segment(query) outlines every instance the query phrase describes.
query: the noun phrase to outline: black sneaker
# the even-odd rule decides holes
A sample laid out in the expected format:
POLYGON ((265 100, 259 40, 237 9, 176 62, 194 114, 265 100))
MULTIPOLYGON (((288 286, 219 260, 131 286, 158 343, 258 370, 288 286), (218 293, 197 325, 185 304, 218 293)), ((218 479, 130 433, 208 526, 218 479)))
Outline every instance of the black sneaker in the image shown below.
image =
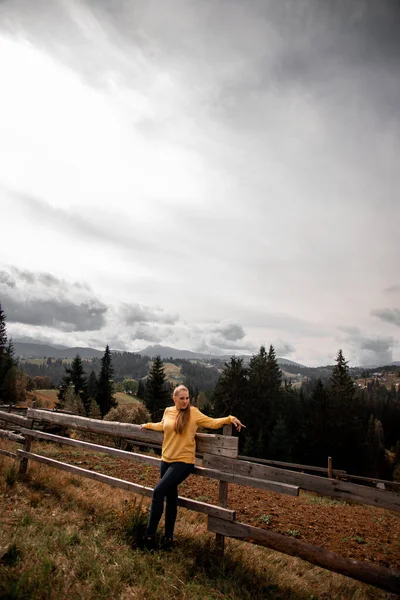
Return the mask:
POLYGON ((163 536, 161 542, 160 549, 167 551, 172 550, 174 546, 174 541, 172 537, 167 536, 163 536))
POLYGON ((141 541, 141 547, 149 551, 154 551, 156 548, 156 543, 155 538, 154 536, 144 535, 141 541))

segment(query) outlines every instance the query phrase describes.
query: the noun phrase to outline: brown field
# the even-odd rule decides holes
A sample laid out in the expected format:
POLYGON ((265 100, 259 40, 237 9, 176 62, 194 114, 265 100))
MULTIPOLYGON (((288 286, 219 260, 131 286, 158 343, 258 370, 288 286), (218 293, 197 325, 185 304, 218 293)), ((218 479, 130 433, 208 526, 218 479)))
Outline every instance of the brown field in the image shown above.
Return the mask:
MULTIPOLYGON (((57 396, 58 390, 35 390, 27 393, 27 403, 30 407, 32 401, 39 400, 44 408, 54 408, 57 400, 57 396)), ((134 404, 139 401, 136 396, 132 396, 123 392, 115 392, 115 398, 119 404, 134 404)))
POLYGON ((54 408, 55 404, 57 400, 57 396, 58 390, 54 389, 52 390, 36 390, 27 393, 27 405, 30 406, 33 401, 39 401, 44 408, 54 408))
MULTIPOLYGON (((176 527, 177 545, 171 553, 156 552, 152 554, 130 547, 124 536, 124 526, 133 498, 131 494, 41 465, 30 463, 27 476, 19 481, 13 473, 14 461, 0 455, 0 597, 24 600, 81 598, 87 600, 117 598, 121 600, 172 600, 179 598, 186 600, 318 600, 394 600, 396 596, 309 564, 301 560, 235 540, 227 540, 225 557, 222 562, 214 552, 214 536, 206 531, 206 517, 180 508, 176 527)), ((231 485, 228 505, 238 510, 238 520, 264 526, 279 532, 317 543, 361 560, 399 567, 399 518, 391 513, 368 507, 315 502, 308 495, 292 498, 231 485), (270 526, 266 522, 265 516, 271 516, 270 526)), ((158 479, 158 470, 98 454, 35 443, 33 450, 56 458, 147 485, 153 485, 158 479)), ((216 500, 217 483, 192 476, 180 488, 180 494, 209 502, 216 500)), ((0 446, 10 450, 16 447, 10 442, 0 441, 0 446)), ((149 503, 147 498, 139 501, 144 509, 149 503)))
POLYGON ((123 404, 127 405, 131 404, 135 404, 140 401, 136 396, 127 394, 123 392, 116 392, 114 395, 118 403, 119 404, 123 404))
MULTIPOLYGON (((183 382, 184 377, 181 372, 181 367, 172 363, 165 362, 164 367, 165 373, 167 380, 178 385, 183 382)), ((153 365, 152 360, 149 363, 149 369, 153 365)))

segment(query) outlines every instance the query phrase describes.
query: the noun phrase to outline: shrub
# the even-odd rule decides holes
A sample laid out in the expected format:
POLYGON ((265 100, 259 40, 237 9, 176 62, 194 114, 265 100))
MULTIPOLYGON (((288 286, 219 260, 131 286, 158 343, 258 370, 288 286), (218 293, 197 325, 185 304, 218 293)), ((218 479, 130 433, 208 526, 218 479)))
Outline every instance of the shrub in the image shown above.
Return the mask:
POLYGON ((142 506, 142 497, 133 499, 130 503, 126 502, 121 514, 122 520, 122 527, 124 535, 130 545, 134 547, 140 546, 142 539, 146 529, 149 515, 148 510, 142 506))
POLYGON ((12 465, 6 469, 6 483, 8 487, 13 487, 18 477, 18 471, 15 466, 16 465, 12 465))
MULTIPOLYGON (((149 412, 143 404, 139 402, 131 405, 118 405, 117 407, 113 408, 104 416, 104 420, 125 423, 140 424, 151 421, 151 417, 149 412)), ((116 447, 126 449, 132 445, 118 437, 119 438, 112 438, 116 447)))

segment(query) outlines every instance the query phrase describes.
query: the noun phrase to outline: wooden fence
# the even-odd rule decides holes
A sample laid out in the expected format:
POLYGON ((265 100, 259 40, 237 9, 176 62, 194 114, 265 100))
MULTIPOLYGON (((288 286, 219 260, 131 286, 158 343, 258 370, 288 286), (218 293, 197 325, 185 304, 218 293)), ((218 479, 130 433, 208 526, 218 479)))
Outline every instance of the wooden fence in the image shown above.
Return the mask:
MULTIPOLYGON (((206 514, 208 518, 208 530, 216 534, 219 547, 223 550, 225 537, 230 537, 267 547, 290 555, 297 556, 311 563, 395 593, 400 593, 400 571, 386 568, 345 558, 326 549, 256 527, 237 522, 235 512, 228 505, 228 490, 231 483, 294 496, 298 495, 300 489, 311 491, 352 502, 365 504, 400 512, 400 497, 399 493, 276 467, 244 460, 238 456, 238 438, 230 435, 196 434, 196 451, 203 456, 202 465, 195 466, 194 475, 219 480, 219 506, 182 497, 178 497, 178 504, 187 509, 206 514)), ((0 449, 1 454, 20 461, 20 473, 25 473, 30 460, 41 463, 115 487, 151 497, 153 489, 46 457, 32 451, 33 442, 42 440, 106 454, 150 465, 159 466, 160 458, 114 448, 42 431, 44 424, 120 438, 136 443, 161 445, 163 433, 142 429, 138 425, 97 420, 45 410, 28 409, 25 416, 0 410, 0 421, 16 430, 0 429, 0 437, 23 444, 24 448, 15 452, 0 449)))

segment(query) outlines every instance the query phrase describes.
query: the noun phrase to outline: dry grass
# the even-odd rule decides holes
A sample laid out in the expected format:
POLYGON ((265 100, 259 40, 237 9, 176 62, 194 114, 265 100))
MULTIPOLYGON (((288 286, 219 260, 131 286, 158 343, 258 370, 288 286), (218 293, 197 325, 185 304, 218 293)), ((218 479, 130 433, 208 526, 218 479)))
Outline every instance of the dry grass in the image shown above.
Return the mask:
POLYGON ((131 404, 135 404, 140 401, 136 396, 124 393, 125 392, 117 392, 114 394, 116 401, 117 399, 118 404, 123 404, 127 405, 131 404))
MULTIPOLYGON (((23 480, 7 477, 15 462, 0 455, 0 598, 5 599, 75 599, 166 600, 178 598, 196 600, 228 598, 232 600, 309 600, 313 599, 388 600, 395 597, 381 591, 267 549, 229 540, 225 559, 219 559, 214 550, 213 536, 206 531, 206 517, 180 509, 177 526, 177 546, 172 552, 151 554, 134 547, 127 541, 125 516, 133 495, 34 463, 29 464, 28 474, 23 480)), ((3 441, 1 445, 13 450, 13 444, 3 441)), ((148 499, 141 499, 143 510, 148 504, 148 499)))
POLYGON ((184 379, 184 377, 181 372, 181 367, 172 363, 164 363, 165 374, 167 379, 172 383, 176 385, 178 385, 182 383, 184 379))

